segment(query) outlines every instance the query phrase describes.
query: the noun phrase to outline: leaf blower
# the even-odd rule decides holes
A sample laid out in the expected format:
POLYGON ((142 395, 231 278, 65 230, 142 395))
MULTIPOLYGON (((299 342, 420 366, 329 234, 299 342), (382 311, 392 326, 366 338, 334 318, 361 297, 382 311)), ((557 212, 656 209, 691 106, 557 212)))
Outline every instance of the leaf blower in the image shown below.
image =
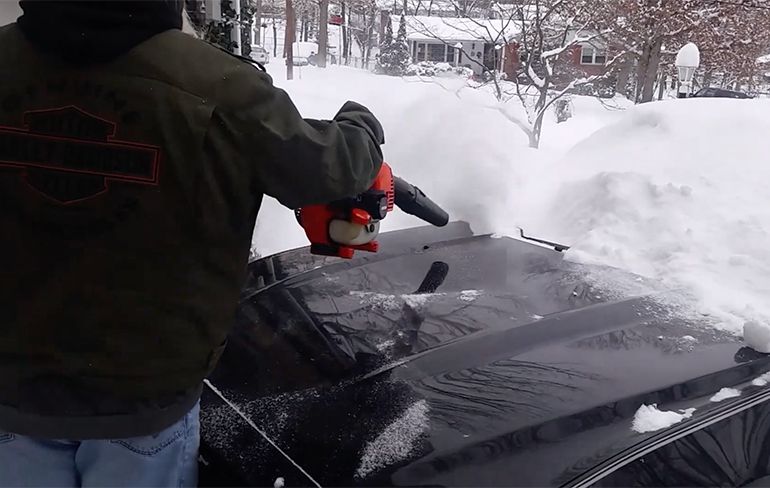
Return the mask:
POLYGON ((371 187, 366 191, 354 197, 340 200, 323 205, 313 205, 300 208, 296 212, 297 219, 304 230, 311 244, 310 248, 311 254, 334 256, 349 259, 353 257, 356 250, 375 252, 380 248, 376 239, 379 234, 380 222, 396 205, 403 211, 437 226, 445 226, 449 220, 448 214, 425 195, 419 188, 393 175, 392 171, 388 164, 383 163, 380 170, 371 187))

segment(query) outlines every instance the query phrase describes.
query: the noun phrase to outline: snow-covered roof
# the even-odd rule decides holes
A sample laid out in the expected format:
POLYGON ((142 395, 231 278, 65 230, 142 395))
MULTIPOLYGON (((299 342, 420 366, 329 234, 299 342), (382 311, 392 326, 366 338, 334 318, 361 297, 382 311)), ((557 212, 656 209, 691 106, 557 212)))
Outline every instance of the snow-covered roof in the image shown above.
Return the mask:
POLYGON ((758 58, 757 61, 758 64, 770 64, 770 54, 769 54, 758 58))
MULTIPOLYGON (((447 42, 452 41, 471 41, 500 42, 507 41, 515 37, 519 32, 518 23, 496 19, 482 19, 424 16, 406 16, 407 36, 408 40, 439 40, 447 42)), ((397 31, 400 16, 392 16, 393 28, 397 31)))

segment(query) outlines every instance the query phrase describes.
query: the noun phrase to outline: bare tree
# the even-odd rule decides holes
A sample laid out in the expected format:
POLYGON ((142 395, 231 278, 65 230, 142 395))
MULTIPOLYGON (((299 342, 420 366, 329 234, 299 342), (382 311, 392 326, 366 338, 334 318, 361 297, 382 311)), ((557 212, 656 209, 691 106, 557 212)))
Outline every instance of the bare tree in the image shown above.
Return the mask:
MULTIPOLYGON (((460 32, 466 32, 471 39, 480 38, 485 44, 495 46, 495 51, 489 55, 491 59, 478 60, 463 51, 463 57, 484 71, 486 80, 484 84, 491 85, 499 104, 494 108, 527 134, 531 148, 539 148, 544 117, 553 104, 578 87, 588 86, 606 78, 607 74, 588 76, 573 68, 571 59, 575 49, 584 44, 600 41, 603 33, 594 31, 589 28, 594 14, 591 1, 578 0, 531 0, 529 4, 495 5, 497 20, 480 19, 469 17, 451 21, 452 27, 460 32), (525 109, 526 119, 511 113, 506 104, 513 99, 517 99, 525 109), (510 80, 505 80, 503 60, 506 56, 515 58, 509 62, 510 80), (518 46, 517 52, 511 52, 510 46, 518 46)), ((421 28, 425 34, 437 39, 442 37, 423 23, 421 28)), ((608 69, 625 53, 620 52, 605 64, 608 69)))
MULTIPOLYGON (((520 62, 513 80, 516 96, 526 109, 530 126, 528 132, 530 147, 539 148, 544 117, 553 104, 580 85, 592 84, 605 75, 587 77, 572 67, 571 59, 574 49, 586 44, 599 41, 603 33, 592 31, 589 27, 594 15, 589 2, 573 0, 536 0, 531 4, 517 7, 512 14, 519 32, 520 54, 520 62)), ((620 57, 617 53, 615 58, 606 63, 605 70, 612 66, 620 57)))
POLYGON ((770 51, 770 31, 767 27, 770 23, 770 2, 766 2, 765 7, 748 3, 736 4, 723 4, 720 8, 720 15, 703 26, 692 39, 700 47, 703 70, 701 81, 702 86, 708 86, 716 76, 723 85, 732 85, 752 91, 760 82, 761 73, 756 60, 770 51))
POLYGON ((374 42, 374 33, 378 10, 375 0, 353 0, 348 3, 349 8, 348 27, 352 32, 352 36, 358 45, 363 57, 363 62, 368 64, 374 42))
POLYGON ((695 35, 721 14, 722 6, 720 2, 697 0, 593 0, 595 13, 592 24, 595 29, 605 32, 605 36, 612 44, 626 53, 630 63, 637 68, 632 73, 636 82, 633 97, 638 104, 653 100, 661 66, 673 46, 680 47, 684 39, 688 39, 695 35))

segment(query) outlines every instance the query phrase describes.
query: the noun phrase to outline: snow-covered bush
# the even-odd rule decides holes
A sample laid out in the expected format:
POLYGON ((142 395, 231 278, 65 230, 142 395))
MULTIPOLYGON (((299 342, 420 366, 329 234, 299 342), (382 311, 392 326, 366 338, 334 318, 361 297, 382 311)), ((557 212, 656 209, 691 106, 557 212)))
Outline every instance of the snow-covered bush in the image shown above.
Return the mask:
POLYGON ((601 78, 589 83, 580 83, 571 91, 573 94, 587 96, 593 96, 601 98, 611 98, 615 96, 617 80, 613 77, 607 77, 605 78, 601 78))
POLYGON ((470 78, 474 74, 472 69, 465 67, 454 67, 447 63, 437 63, 426 61, 425 61, 409 66, 406 75, 428 77, 441 76, 457 76, 465 78, 470 78))
POLYGON ((485 82, 490 82, 496 78, 498 82, 505 81, 507 80, 507 74, 498 70, 492 71, 486 70, 482 75, 482 80, 485 82))

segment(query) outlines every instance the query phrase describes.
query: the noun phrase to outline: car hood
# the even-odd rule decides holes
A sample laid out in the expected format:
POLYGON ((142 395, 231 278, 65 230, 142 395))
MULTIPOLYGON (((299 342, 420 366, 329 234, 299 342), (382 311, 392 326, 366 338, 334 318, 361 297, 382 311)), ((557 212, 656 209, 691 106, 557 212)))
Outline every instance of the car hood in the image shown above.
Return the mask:
MULTIPOLYGON (((440 234, 424 229, 382 237, 384 254, 363 256, 345 262, 294 251, 253 263, 229 349, 211 380, 228 396, 239 400, 248 418, 257 419, 270 435, 327 485, 384 484, 432 486, 533 485, 559 485, 577 474, 582 464, 639 440, 629 425, 641 403, 678 406, 766 371, 766 358, 746 354, 737 339, 677 314, 656 297, 654 284, 618 271, 568 263, 554 250, 513 239, 471 235, 456 225, 440 234), (624 292, 597 285, 596 277, 612 275, 626 285, 624 292), (431 293, 415 293, 427 283, 431 293)), ((255 473, 271 462, 263 450, 244 469, 255 473)))

